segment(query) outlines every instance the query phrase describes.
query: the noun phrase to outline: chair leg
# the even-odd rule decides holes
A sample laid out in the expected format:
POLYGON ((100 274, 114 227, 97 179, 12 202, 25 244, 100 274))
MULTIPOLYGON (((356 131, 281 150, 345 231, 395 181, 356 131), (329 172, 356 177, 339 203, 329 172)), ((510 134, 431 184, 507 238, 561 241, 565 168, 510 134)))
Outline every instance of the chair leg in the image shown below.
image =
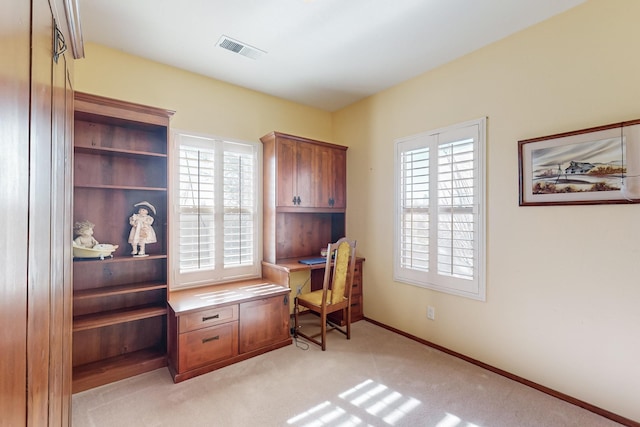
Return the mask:
POLYGON ((297 300, 297 296, 294 300, 294 323, 293 336, 295 337, 297 336, 299 321, 298 314, 299 316, 298 298, 297 300))
POLYGON ((347 339, 350 339, 351 329, 351 308, 349 305, 346 309, 346 331, 347 331, 346 335, 347 339))
POLYGON ((326 351, 326 343, 327 323, 327 316, 326 312, 323 311, 321 314, 321 345, 322 351, 326 351))

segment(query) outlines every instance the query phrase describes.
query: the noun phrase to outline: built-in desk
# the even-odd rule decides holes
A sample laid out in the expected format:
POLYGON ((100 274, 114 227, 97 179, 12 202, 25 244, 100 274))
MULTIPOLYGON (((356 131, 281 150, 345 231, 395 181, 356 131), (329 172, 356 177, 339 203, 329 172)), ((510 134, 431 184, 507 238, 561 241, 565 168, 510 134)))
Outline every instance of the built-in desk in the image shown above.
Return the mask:
MULTIPOLYGON (((288 287, 291 289, 292 300, 290 306, 290 313, 293 313, 293 300, 300 287, 302 292, 307 292, 322 288, 324 277, 325 264, 306 265, 299 262, 302 259, 315 257, 304 257, 302 258, 279 259, 276 263, 262 262, 262 276, 266 281, 288 287)), ((351 308, 352 312, 352 322, 364 319, 363 304, 363 263, 366 259, 357 257, 354 271, 351 308)), ((332 313, 332 321, 343 325, 342 312, 332 313)))
POLYGON ((176 383, 187 379, 290 344, 292 340, 289 333, 289 287, 284 286, 260 279, 175 291, 169 293, 168 335, 169 369, 176 383))

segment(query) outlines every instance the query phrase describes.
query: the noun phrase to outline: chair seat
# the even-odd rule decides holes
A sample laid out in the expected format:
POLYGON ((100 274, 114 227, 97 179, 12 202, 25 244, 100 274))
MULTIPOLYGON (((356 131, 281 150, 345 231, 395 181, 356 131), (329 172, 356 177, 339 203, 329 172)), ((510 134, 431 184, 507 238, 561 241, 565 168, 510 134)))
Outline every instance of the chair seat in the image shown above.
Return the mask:
MULTIPOLYGON (((303 294, 302 294, 297 297, 299 302, 303 303, 307 303, 315 306, 320 307, 322 302, 323 290, 319 290, 303 294)), ((327 296, 326 301, 331 301, 331 290, 327 290, 327 296)), ((343 302, 347 300, 346 298, 343 298, 343 302)), ((332 304, 328 303, 327 305, 329 306, 332 304)))

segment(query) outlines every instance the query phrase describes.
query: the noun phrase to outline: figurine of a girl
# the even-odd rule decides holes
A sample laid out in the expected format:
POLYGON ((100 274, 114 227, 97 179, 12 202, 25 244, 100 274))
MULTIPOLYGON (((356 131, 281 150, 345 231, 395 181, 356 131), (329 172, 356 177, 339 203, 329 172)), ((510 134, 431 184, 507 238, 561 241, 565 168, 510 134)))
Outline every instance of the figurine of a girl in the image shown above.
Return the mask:
POLYGON ((128 241, 132 246, 132 255, 137 257, 148 256, 145 251, 146 244, 157 242, 156 234, 152 226, 154 219, 150 214, 150 210, 155 216, 156 212, 155 207, 148 202, 144 201, 135 204, 134 206, 138 208, 136 213, 130 216, 129 222, 132 227, 130 232, 128 241))
POLYGON ((74 243, 78 246, 84 248, 93 248, 100 243, 96 240, 93 236, 95 224, 85 220, 86 221, 76 222, 74 225, 74 231, 77 236, 74 240, 74 243))

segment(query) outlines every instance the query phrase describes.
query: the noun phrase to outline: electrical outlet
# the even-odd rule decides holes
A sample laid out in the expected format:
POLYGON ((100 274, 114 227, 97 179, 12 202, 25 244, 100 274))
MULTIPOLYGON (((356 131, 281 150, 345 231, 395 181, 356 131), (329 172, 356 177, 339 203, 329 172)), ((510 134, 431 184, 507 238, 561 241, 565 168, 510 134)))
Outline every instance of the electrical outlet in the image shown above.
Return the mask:
POLYGON ((427 318, 431 320, 435 320, 435 308, 431 306, 428 306, 427 309, 427 318))

